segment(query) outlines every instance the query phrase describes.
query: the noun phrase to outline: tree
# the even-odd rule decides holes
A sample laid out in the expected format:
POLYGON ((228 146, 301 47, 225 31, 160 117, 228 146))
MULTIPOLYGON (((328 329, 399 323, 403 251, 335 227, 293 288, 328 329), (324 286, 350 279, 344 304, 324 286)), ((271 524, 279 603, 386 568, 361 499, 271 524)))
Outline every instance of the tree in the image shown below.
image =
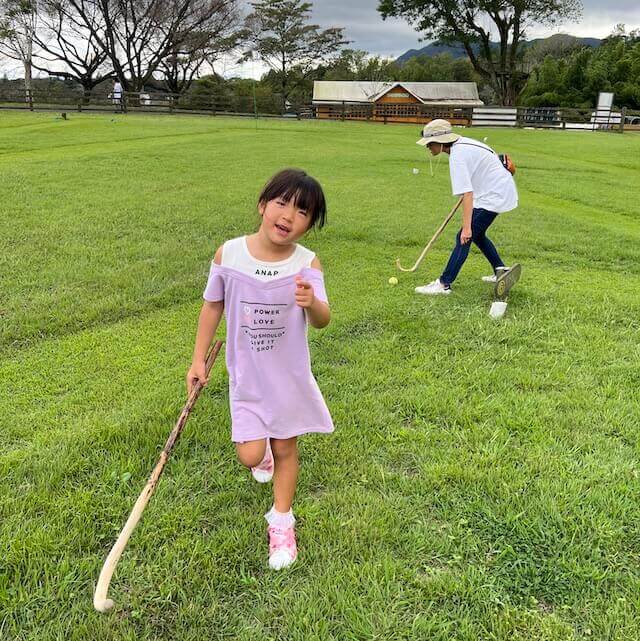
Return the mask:
POLYGON ((399 80, 410 82, 470 82, 479 80, 470 62, 464 58, 454 58, 447 52, 433 56, 422 55, 410 58, 401 68, 398 76, 399 80))
POLYGON ((341 47, 349 43, 343 37, 343 29, 335 27, 320 31, 318 25, 308 23, 311 11, 312 3, 295 0, 260 0, 252 3, 253 11, 245 20, 245 36, 249 45, 243 57, 245 61, 256 56, 274 71, 279 79, 283 111, 285 111, 289 96, 294 88, 307 78, 316 66, 337 56, 341 47))
POLYGON ((343 49, 338 56, 327 65, 323 65, 318 68, 318 79, 339 81, 350 80, 373 81, 392 81, 398 79, 399 68, 393 61, 376 56, 371 56, 364 50, 343 49))
POLYGON ((533 70, 521 97, 522 104, 529 106, 549 106, 593 108, 596 104, 599 91, 609 91, 614 93, 616 106, 640 109, 640 32, 625 33, 622 27, 618 26, 615 31, 596 48, 585 47, 571 52, 563 58, 547 56, 543 62, 533 70))
POLYGON ((33 37, 38 47, 38 54, 33 63, 34 67, 51 75, 78 82, 87 93, 104 80, 112 76, 114 70, 108 63, 108 53, 100 44, 99 33, 105 39, 105 24, 100 11, 95 2, 82 2, 89 27, 69 0, 41 0, 40 27, 33 37))
POLYGON ((179 49, 185 35, 206 29, 215 15, 235 4, 237 0, 67 0, 73 7, 88 30, 107 54, 115 75, 121 82, 125 91, 138 92, 149 82, 162 63, 179 49), (104 24, 104 30, 95 28, 94 10, 100 13, 100 25, 104 24))
POLYGON ((34 35, 37 29, 38 17, 37 4, 36 0, 0 0, 0 52, 9 58, 21 62, 24 69, 24 86, 28 96, 32 90, 32 74, 34 35))
POLYGON ((463 3, 456 0, 379 0, 378 10, 384 18, 401 16, 411 23, 428 38, 451 44, 461 43, 476 72, 490 84, 503 105, 513 105, 526 81, 526 74, 520 66, 522 55, 521 44, 525 37, 525 30, 532 23, 553 24, 562 19, 579 17, 581 8, 580 0, 467 0, 463 3), (491 38, 497 34, 498 46, 492 47, 491 38), (474 51, 474 44, 479 44, 479 54, 474 51))
POLYGON ((222 54, 237 48, 241 37, 236 0, 214 0, 201 4, 196 12, 185 21, 180 30, 175 32, 173 44, 168 55, 160 61, 159 68, 163 73, 166 87, 173 93, 182 93, 189 88, 193 80, 206 64, 213 70, 213 63, 222 54))

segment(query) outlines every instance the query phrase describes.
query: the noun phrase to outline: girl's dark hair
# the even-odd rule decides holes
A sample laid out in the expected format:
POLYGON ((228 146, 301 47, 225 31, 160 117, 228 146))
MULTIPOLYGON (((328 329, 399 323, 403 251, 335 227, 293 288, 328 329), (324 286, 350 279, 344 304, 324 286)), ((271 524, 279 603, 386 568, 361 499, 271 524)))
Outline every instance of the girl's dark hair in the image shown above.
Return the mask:
POLYGON ((319 182, 302 170, 290 168, 281 171, 274 175, 265 186, 260 194, 258 203, 266 203, 277 198, 281 198, 287 202, 293 200, 294 206, 307 211, 310 218, 309 230, 316 224, 318 228, 322 228, 326 221, 326 203, 324 194, 319 182))

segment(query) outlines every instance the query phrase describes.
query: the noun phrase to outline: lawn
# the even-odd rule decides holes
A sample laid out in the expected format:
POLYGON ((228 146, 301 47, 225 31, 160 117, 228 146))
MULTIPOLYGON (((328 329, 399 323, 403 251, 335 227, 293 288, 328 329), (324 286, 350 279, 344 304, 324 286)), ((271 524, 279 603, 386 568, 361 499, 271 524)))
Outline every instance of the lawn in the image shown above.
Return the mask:
POLYGON ((506 262, 522 262, 523 276, 500 323, 488 317, 492 288, 480 280, 488 266, 475 248, 449 297, 417 297, 412 289, 438 276, 454 240, 453 223, 415 274, 396 274, 394 260, 411 265, 452 205, 446 157, 430 169, 415 126, 273 120, 265 121, 183 116, 127 116, 0 112, 0 636, 3 641, 264 640, 311 641, 409 640, 474 641, 628 640, 640 638, 640 346, 640 135, 607 133, 477 129, 465 133, 513 155, 521 206, 499 218, 490 231, 506 262), (92 594, 100 568, 153 466, 185 399, 184 382, 210 259, 219 243, 257 228, 256 197, 266 178, 283 166, 302 166, 322 182, 329 200, 328 225, 304 240, 323 262, 334 318, 326 330, 309 330, 314 371, 334 417, 336 433, 301 439, 301 471, 297 502, 299 562, 278 574, 267 569, 264 513, 270 506, 270 487, 256 486, 235 459, 230 433, 226 372, 220 361, 116 570, 110 593, 117 605, 108 615, 93 611, 92 594))

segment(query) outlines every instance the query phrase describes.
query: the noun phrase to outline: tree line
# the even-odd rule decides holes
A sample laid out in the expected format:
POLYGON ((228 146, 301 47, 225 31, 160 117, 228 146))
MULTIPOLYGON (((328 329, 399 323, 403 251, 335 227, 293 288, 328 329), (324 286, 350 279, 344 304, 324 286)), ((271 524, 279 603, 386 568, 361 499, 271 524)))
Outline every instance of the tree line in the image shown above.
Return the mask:
POLYGON ((236 54, 243 62, 256 57, 278 74, 284 102, 295 87, 289 80, 289 70, 295 67, 297 75, 309 75, 311 67, 335 56, 346 43, 342 28, 323 29, 310 23, 311 3, 300 0, 256 0, 248 16, 242 17, 239 0, 0 0, 0 54, 23 65, 25 90, 32 91, 34 70, 45 72, 53 77, 77 82, 87 93, 106 79, 118 79, 126 92, 139 92, 149 83, 160 78, 166 90, 175 93, 185 93, 196 78, 214 70, 216 62, 225 54, 236 54))
POLYGON ((455 58, 447 54, 414 57, 403 65, 350 47, 342 27, 322 29, 311 21, 312 4, 303 0, 255 0, 243 17, 239 0, 0 0, 0 56, 11 58, 23 65, 25 90, 32 91, 34 69, 89 92, 106 81, 118 79, 126 92, 139 92, 150 87, 181 95, 204 96, 236 93, 271 111, 285 111, 290 105, 310 102, 314 80, 421 81, 472 81, 478 84, 480 96, 487 103, 545 106, 593 106, 598 91, 615 91, 617 105, 640 107, 638 33, 619 29, 597 49, 579 49, 566 42, 560 47, 525 48, 525 26, 533 22, 551 24, 580 14, 579 0, 507 0, 494 4, 481 0, 468 0, 463 4, 446 0, 378 0, 380 16, 404 18, 426 37, 462 46, 467 57, 455 58), (224 78, 215 71, 224 56, 243 62, 258 60, 269 69, 258 82, 224 78))
POLYGON ((615 104, 620 107, 626 107, 640 111, 640 29, 626 33, 623 26, 619 25, 597 48, 575 48, 559 56, 547 55, 531 72, 520 99, 521 104, 536 107, 593 107, 597 102, 598 93, 602 91, 614 93, 615 104))

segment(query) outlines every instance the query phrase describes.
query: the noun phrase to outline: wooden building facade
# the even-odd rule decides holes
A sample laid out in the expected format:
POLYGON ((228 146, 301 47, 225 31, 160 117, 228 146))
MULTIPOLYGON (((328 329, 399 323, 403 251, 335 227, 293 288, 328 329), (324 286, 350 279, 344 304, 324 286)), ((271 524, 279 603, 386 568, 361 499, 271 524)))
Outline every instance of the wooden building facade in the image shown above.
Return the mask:
POLYGON ((478 96, 476 83, 470 82, 450 83, 430 82, 315 81, 313 103, 316 119, 345 119, 424 124, 436 118, 444 118, 457 125, 467 125, 471 123, 473 107, 484 105, 478 96))

